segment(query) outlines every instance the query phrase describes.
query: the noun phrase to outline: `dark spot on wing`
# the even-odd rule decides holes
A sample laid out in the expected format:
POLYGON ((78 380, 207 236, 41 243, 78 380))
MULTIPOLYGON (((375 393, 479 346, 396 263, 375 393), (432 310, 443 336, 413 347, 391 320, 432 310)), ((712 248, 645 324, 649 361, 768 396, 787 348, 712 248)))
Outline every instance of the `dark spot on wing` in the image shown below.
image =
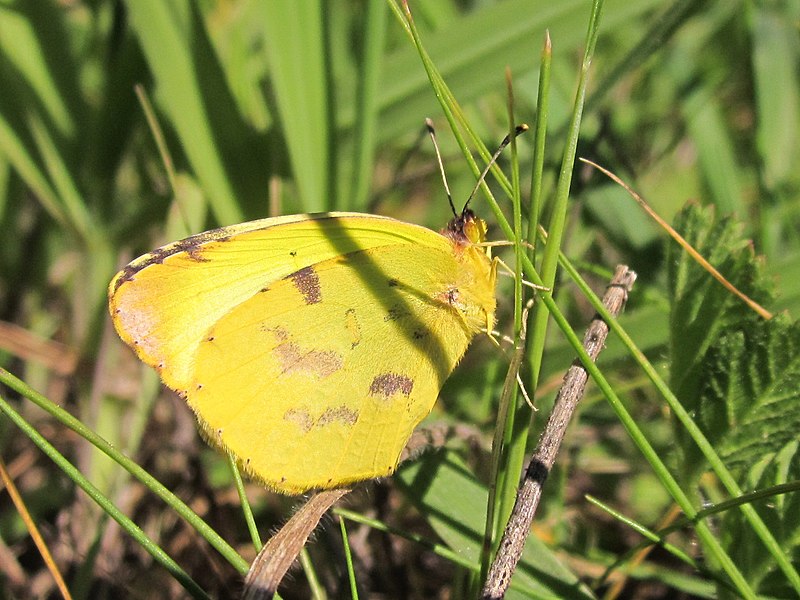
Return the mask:
POLYGON ((445 297, 448 304, 453 305, 457 303, 460 296, 460 291, 456 288, 448 288, 445 293, 445 297))
POLYGON ((370 394, 374 396, 380 396, 384 399, 388 399, 393 395, 397 393, 401 393, 407 397, 411 394, 413 387, 413 380, 407 376, 402 374, 389 372, 378 375, 374 378, 370 386, 370 394))
POLYGON ((288 277, 302 296, 305 304, 309 305, 321 302, 321 292, 319 276, 313 268, 309 266, 292 273, 288 277))
POLYGON ((309 433, 315 426, 323 427, 337 422, 348 427, 353 426, 357 421, 359 416, 358 411, 349 408, 343 405, 325 409, 319 417, 315 419, 308 410, 301 408, 293 408, 286 411, 283 416, 283 419, 288 422, 293 423, 304 433, 309 433))
POLYGON ((325 351, 313 350, 303 351, 298 344, 288 341, 275 346, 274 351, 280 361, 283 373, 308 372, 323 378, 329 376, 343 367, 343 359, 341 355, 331 350, 325 351))
POLYGON ((354 308, 350 308, 345 311, 345 328, 350 337, 351 345, 351 349, 355 348, 360 343, 362 335, 361 331, 361 327, 354 308))
POLYGON ((287 330, 281 327, 263 327, 262 330, 272 333, 279 342, 284 342, 288 340, 290 335, 287 330))
POLYGON ((176 243, 176 250, 185 252, 192 261, 199 262, 208 262, 209 260, 202 255, 201 243, 191 238, 187 238, 176 243))
POLYGON ((296 425, 297 425, 302 432, 307 433, 310 431, 314 424, 313 419, 308 411, 304 409, 289 409, 283 414, 283 419, 296 425))
POLYGON ((407 315, 408 315, 408 310, 402 307, 394 306, 389 308, 384 318, 385 322, 395 321, 407 315))
POLYGON ((388 280, 388 286, 391 287, 396 287, 399 285, 399 281, 396 279, 393 278, 388 280))
POLYGON ((224 242, 230 240, 230 235, 220 235, 224 228, 219 228, 188 237, 161 247, 135 260, 123 268, 114 282, 114 293, 123 283, 133 280, 137 273, 150 265, 163 263, 165 259, 177 254, 186 253, 189 259, 198 262, 209 262, 203 255, 201 245, 211 242, 224 242))
POLYGON ((320 426, 324 426, 335 422, 339 422, 344 425, 351 426, 355 424, 358 418, 358 412, 343 405, 332 408, 327 408, 318 419, 316 424, 320 426))

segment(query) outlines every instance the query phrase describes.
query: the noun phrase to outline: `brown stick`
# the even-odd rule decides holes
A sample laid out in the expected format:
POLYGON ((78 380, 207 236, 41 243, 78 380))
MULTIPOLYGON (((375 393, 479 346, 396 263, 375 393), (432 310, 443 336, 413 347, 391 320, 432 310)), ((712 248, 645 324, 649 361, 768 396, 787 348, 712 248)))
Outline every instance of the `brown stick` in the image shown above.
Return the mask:
MULTIPOLYGON (((530 461, 517 494, 516 502, 502 537, 497 554, 490 568, 481 596, 483 600, 496 600, 504 597, 519 560, 541 497, 542 487, 552 467, 569 423, 580 399, 584 394, 588 374, 582 365, 576 360, 566 374, 547 424, 540 438, 539 444, 530 461)), ((603 297, 603 304, 613 316, 620 314, 637 275, 625 265, 619 265, 603 297)), ((609 330, 608 326, 599 316, 595 316, 584 336, 583 346, 594 362, 604 346, 609 330)))
POLYGON ((350 491, 349 489, 334 489, 315 493, 294 515, 264 546, 252 564, 245 581, 241 600, 267 600, 273 598, 282 579, 299 554, 310 535, 316 527, 322 517, 329 508, 350 491))

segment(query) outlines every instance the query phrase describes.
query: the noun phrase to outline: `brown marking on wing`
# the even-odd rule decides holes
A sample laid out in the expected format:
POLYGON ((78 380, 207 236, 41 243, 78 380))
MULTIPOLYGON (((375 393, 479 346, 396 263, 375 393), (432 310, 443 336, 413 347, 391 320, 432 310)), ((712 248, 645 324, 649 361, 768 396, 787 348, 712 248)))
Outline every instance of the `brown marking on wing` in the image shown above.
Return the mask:
POLYGON ((328 408, 315 420, 307 409, 303 409, 293 408, 286 411, 283 416, 284 420, 294 424, 299 428, 302 433, 309 433, 313 428, 318 426, 323 427, 337 422, 345 426, 350 427, 356 423, 359 415, 358 411, 349 408, 343 405, 335 407, 328 408))
POLYGON ((286 411, 283 416, 284 420, 297 425, 300 430, 304 433, 308 433, 314 425, 313 419, 308 411, 304 409, 297 409, 293 408, 286 411))
POLYGON ((403 317, 409 315, 408 310, 402 307, 397 306, 393 306, 388 309, 386 314, 384 317, 384 322, 389 322, 398 320, 403 317))
POLYGON ((316 425, 323 426, 336 422, 339 422, 346 426, 353 426, 357 421, 359 414, 358 412, 343 405, 332 408, 327 408, 318 419, 316 425))
POLYGON ((123 268, 115 279, 113 293, 123 284, 133 280, 136 274, 150 265, 162 263, 171 256, 182 253, 186 253, 189 259, 198 262, 206 262, 210 261, 203 256, 203 250, 201 246, 210 242, 224 242, 229 240, 230 236, 220 236, 221 228, 188 237, 161 247, 135 260, 123 268))
POLYGON ((272 333, 279 342, 285 342, 289 339, 290 335, 288 331, 281 327, 270 327, 262 326, 262 330, 272 333))
POLYGON ((460 299, 461 295, 459 289, 455 287, 450 287, 440 292, 435 295, 436 299, 451 306, 455 306, 459 304, 460 299))
POLYGON ((303 298, 304 302, 308 305, 318 303, 322 301, 320 282, 319 277, 313 267, 309 266, 301 269, 287 276, 292 282, 303 298))
POLYGON ((370 394, 374 396, 381 396, 384 400, 388 400, 391 396, 397 393, 401 393, 407 397, 411 394, 414 383, 412 379, 403 374, 387 372, 379 375, 374 378, 370 386, 370 394))
POLYGON ((351 349, 356 347, 361 342, 361 327, 354 308, 350 308, 345 311, 345 328, 350 335, 351 343, 351 349))
POLYGON ((209 260, 202 255, 203 250, 202 246, 207 240, 188 238, 175 243, 173 255, 180 252, 185 252, 192 261, 199 262, 209 262, 209 260))
POLYGON ((307 372, 322 378, 329 376, 343 367, 343 359, 341 355, 331 350, 324 351, 314 350, 303 351, 297 343, 287 341, 275 347, 274 351, 280 361, 283 373, 307 372))

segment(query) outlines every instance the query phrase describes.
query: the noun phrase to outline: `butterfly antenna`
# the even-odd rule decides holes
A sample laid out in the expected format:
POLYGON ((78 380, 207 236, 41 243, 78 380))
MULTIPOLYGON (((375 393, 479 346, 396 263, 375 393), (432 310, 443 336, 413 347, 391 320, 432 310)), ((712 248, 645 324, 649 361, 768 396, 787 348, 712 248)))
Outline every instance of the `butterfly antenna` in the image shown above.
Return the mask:
POLYGON ((447 196, 453 215, 457 217, 459 216, 456 211, 446 176, 440 151, 436 138, 434 125, 432 120, 429 118, 425 118, 425 123, 433 143, 435 150, 440 171, 447 196))
MULTIPOLYGON (((472 192, 468 198, 462 210, 462 215, 467 209, 470 202, 485 179, 490 169, 496 162, 499 156, 506 146, 510 143, 511 139, 512 138, 507 134, 501 143, 482 172, 472 192)), ((523 133, 529 129, 528 124, 522 124, 515 127, 514 137, 515 137, 523 133)))

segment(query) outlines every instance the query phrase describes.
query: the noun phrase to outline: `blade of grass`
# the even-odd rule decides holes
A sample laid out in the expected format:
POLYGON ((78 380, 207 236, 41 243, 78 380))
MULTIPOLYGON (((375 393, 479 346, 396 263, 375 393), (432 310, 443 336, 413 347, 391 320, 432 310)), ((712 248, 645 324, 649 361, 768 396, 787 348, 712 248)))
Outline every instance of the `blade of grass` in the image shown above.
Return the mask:
POLYGON ((370 185, 372 180, 376 142, 376 132, 379 114, 379 86, 382 82, 383 60, 387 22, 387 8, 384 1, 366 3, 366 22, 363 51, 356 100, 356 118, 353 131, 354 139, 354 155, 351 190, 340 197, 337 208, 341 210, 363 210, 368 204, 370 185))
POLYGON ((35 26, 39 19, 46 19, 55 17, 51 12, 56 7, 43 4, 32 3, 27 6, 14 7, 7 5, 0 7, 0 48, 8 61, 24 81, 40 104, 46 119, 52 124, 57 135, 67 138, 72 137, 77 129, 74 119, 74 107, 69 106, 58 82, 59 68, 71 71, 64 63, 68 61, 69 52, 64 52, 62 47, 55 52, 55 45, 39 37, 41 33, 35 26), (57 61, 58 65, 52 64, 57 61))
POLYGON ((717 101, 717 86, 708 86, 686 96, 681 106, 691 138, 697 150, 701 176, 705 178, 709 193, 706 202, 715 204, 723 214, 733 213, 746 214, 749 209, 744 192, 745 185, 741 178, 742 166, 738 164, 733 134, 728 129, 723 116, 723 108, 717 101))
POLYGON ((542 210, 542 190, 549 101, 550 79, 552 63, 552 45, 549 31, 546 31, 540 61, 540 71, 536 107, 536 116, 534 128, 533 159, 528 220, 527 242, 534 247, 528 252, 531 260, 536 263, 537 231, 542 210))
MULTIPOLYGON (((390 5, 396 17, 404 27, 414 43, 431 85, 457 142, 468 165, 477 178, 482 170, 478 165, 458 126, 464 130, 475 148, 486 163, 490 161, 491 153, 474 131, 464 113, 422 44, 407 3, 403 1, 403 10, 393 1, 390 5)), ((506 194, 510 197, 511 193, 511 184, 497 165, 493 165, 491 171, 506 194)), ((484 180, 481 187, 485 193, 491 209, 497 216, 501 211, 488 186, 484 180)), ((510 227, 506 238, 511 239, 510 227)))
POLYGON ((279 0, 260 4, 264 21, 267 58, 277 107, 295 181, 305 210, 315 212, 334 209, 334 176, 330 152, 331 135, 332 103, 328 81, 326 58, 327 54, 323 5, 317 0, 299 3, 292 0, 279 0))
MULTIPOLYGON (((566 221, 570 188, 571 184, 589 75, 589 70, 599 34, 599 27, 603 4, 602 0, 595 0, 593 3, 576 93, 561 164, 549 223, 547 240, 544 250, 540 270, 543 286, 550 288, 550 292, 543 292, 542 295, 552 298, 552 289, 555 283, 559 254, 566 221)), ((548 322, 548 312, 541 303, 533 308, 529 329, 533 332, 528 346, 529 366, 531 370, 531 389, 537 388, 548 322)))
POLYGON ((246 573, 249 568, 245 560, 206 523, 184 503, 134 461, 121 453, 77 419, 4 369, 0 369, 0 382, 29 400, 90 443, 124 468, 166 503, 182 517, 240 573, 246 573))
POLYGON ((181 141, 181 145, 205 191, 217 221, 223 224, 237 223, 244 219, 237 202, 233 184, 230 180, 213 131, 189 38, 190 23, 193 9, 190 3, 178 2, 165 3, 158 0, 139 0, 126 3, 132 25, 159 89, 159 103, 166 112, 181 141))
POLYGON ((10 123, 9 123, 0 112, 0 150, 32 192, 43 208, 53 219, 65 228, 69 228, 69 220, 63 209, 59 198, 24 142, 10 123))
POLYGON ((254 546, 258 553, 262 547, 262 542, 253 515, 252 509, 248 500, 243 480, 236 463, 236 459, 228 452, 227 457, 229 466, 233 476, 242 509, 243 515, 254 546))
MULTIPOLYGON (((113 502, 103 494, 87 479, 32 426, 0 396, 0 410, 24 433, 71 479, 129 534, 191 594, 195 598, 207 600, 209 596, 191 578, 185 571, 131 520, 119 510, 113 502)), ((6 373, 3 369, 0 375, 4 380, 6 373)))
MULTIPOLYGON (((502 85, 504 67, 509 66, 518 78, 534 69, 537 65, 530 60, 530 39, 537 39, 546 28, 565 53, 576 53, 585 39, 585 18, 587 3, 583 0, 563 0, 559 2, 536 0, 507 0, 483 5, 468 14, 448 20, 446 25, 424 34, 427 52, 435 59, 439 71, 462 103, 471 102, 502 85)), ((430 95, 425 77, 418 69, 418 56, 410 49, 403 47, 386 56, 385 82, 380 90, 381 126, 377 136, 382 144, 413 128, 419 114, 426 115, 435 110, 435 101, 430 95)), ((664 4, 662 0, 642 0, 635 2, 620 0, 606 0, 605 23, 609 28, 637 26, 642 15, 664 4)), ((339 123, 346 127, 355 119, 352 108, 342 105, 339 123)))
POLYGON ((482 556, 482 580, 488 570, 492 558, 496 552, 499 538, 512 510, 521 467, 512 461, 513 455, 507 451, 513 441, 514 424, 518 403, 518 387, 517 382, 524 354, 523 314, 522 255, 522 215, 520 178, 515 131, 511 71, 507 70, 508 117, 510 125, 512 184, 512 210, 514 230, 513 238, 515 259, 514 266, 514 356, 511 361, 500 401, 501 406, 498 410, 496 441, 502 440, 502 445, 496 452, 493 446, 493 458, 502 458, 494 470, 495 475, 494 492, 489 494, 490 507, 487 513, 487 527, 491 531, 484 547, 490 551, 482 556), (506 418, 500 418, 501 411, 506 413, 506 418))
POLYGON ((90 244, 99 234, 100 229, 94 225, 71 172, 64 158, 60 153, 46 126, 35 114, 30 114, 28 120, 28 126, 31 132, 39 153, 43 160, 45 168, 54 186, 57 200, 63 207, 63 214, 67 216, 69 229, 76 233, 85 243, 90 244))
POLYGON ((734 286, 673 228, 670 224, 654 211, 640 195, 616 175, 599 165, 587 159, 579 160, 597 169, 622 187, 657 224, 665 231, 699 264, 728 291, 739 298, 761 317, 765 319, 773 319, 773 314, 734 286))
POLYGON ((319 579, 307 549, 303 546, 298 557, 311 589, 311 597, 315 600, 327 600, 327 595, 325 589, 319 579))
POLYGON ((60 572, 32 516, 28 510, 22 497, 6 469, 4 461, 0 457, 0 480, 3 484, 18 513, 36 546, 62 597, 67 600, 71 600, 72 597, 60 572))
POLYGON ((339 515, 339 522, 345 554, 348 578, 350 586, 351 598, 357 600, 359 596, 350 546, 345 523, 343 517, 339 515))

